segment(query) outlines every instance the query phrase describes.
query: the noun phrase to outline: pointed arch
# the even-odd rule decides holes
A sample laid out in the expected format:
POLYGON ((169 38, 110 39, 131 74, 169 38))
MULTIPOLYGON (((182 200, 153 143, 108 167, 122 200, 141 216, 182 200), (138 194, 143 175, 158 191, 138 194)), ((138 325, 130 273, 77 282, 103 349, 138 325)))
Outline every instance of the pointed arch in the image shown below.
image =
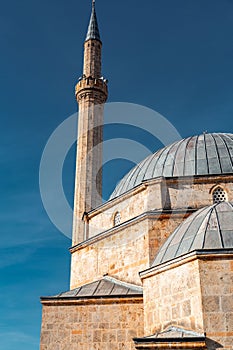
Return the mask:
POLYGON ((212 190, 211 192, 212 196, 213 203, 216 204, 222 202, 227 201, 227 193, 223 187, 219 185, 216 185, 212 190))
POLYGON ((114 226, 116 226, 120 224, 121 222, 121 217, 120 212, 117 211, 114 216, 114 226))

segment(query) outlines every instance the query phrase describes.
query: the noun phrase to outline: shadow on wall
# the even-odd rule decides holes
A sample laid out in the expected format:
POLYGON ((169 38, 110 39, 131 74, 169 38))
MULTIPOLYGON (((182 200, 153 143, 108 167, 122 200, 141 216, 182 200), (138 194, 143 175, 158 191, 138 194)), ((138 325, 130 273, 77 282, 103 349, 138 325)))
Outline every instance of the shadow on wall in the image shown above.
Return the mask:
POLYGON ((210 350, 220 349, 224 347, 223 346, 215 341, 208 338, 206 338, 207 349, 210 350))
POLYGON ((163 181, 161 185, 161 191, 162 205, 162 209, 169 210, 171 209, 171 203, 169 191, 167 185, 165 181, 163 181))

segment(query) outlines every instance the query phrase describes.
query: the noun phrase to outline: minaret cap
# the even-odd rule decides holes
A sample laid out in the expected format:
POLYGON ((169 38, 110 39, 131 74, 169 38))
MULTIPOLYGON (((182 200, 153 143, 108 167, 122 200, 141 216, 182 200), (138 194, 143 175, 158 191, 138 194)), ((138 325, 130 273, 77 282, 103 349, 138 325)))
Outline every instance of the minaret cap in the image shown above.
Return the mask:
POLYGON ((100 35, 98 25, 96 13, 95 8, 95 0, 92 0, 92 11, 88 28, 86 39, 85 41, 87 41, 91 39, 102 41, 100 39, 100 35))

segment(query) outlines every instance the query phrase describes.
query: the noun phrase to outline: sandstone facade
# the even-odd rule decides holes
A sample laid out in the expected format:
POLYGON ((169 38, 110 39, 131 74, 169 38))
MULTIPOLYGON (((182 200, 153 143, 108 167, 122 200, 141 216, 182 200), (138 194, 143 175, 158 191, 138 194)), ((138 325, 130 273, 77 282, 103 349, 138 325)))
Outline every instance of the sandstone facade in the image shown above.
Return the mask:
POLYGON ((233 315, 232 302, 233 275, 232 270, 233 253, 220 253, 211 252, 200 254, 196 253, 160 266, 156 268, 152 268, 142 273, 144 292, 144 296, 145 334, 154 334, 163 330, 169 326, 175 324, 186 329, 192 329, 198 332, 206 334, 206 349, 232 349, 233 339, 232 327, 233 327, 232 319, 233 315))
POLYGON ((127 193, 87 213, 84 224, 87 237, 86 241, 72 247, 71 278, 71 288, 75 288, 83 283, 87 283, 107 273, 115 277, 131 283, 141 284, 138 272, 149 268, 159 248, 180 223, 189 215, 196 210, 213 203, 213 190, 219 185, 227 194, 229 201, 233 200, 233 175, 223 176, 208 176, 198 178, 156 179, 146 182, 127 193), (120 225, 114 226, 114 217, 116 213, 120 213, 121 221, 120 225), (88 270, 82 268, 89 263, 90 267, 88 270))
POLYGON ((134 349, 133 337, 143 336, 143 311, 142 298, 138 298, 126 298, 122 299, 118 298, 101 300, 102 299, 85 299, 70 301, 43 301, 43 312, 41 342, 41 350, 107 350, 134 349))

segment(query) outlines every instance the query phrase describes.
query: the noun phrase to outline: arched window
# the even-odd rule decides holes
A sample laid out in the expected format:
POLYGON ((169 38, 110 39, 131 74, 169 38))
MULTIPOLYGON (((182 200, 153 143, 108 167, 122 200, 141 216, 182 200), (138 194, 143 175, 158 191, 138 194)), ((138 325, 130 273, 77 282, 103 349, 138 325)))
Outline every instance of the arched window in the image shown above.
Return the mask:
POLYGON ((114 217, 114 226, 116 226, 120 224, 121 222, 121 216, 119 212, 117 212, 114 217))
POLYGON ((213 198, 213 202, 214 204, 226 201, 227 200, 227 196, 226 193, 223 188, 219 187, 215 188, 215 189, 212 194, 213 198))

